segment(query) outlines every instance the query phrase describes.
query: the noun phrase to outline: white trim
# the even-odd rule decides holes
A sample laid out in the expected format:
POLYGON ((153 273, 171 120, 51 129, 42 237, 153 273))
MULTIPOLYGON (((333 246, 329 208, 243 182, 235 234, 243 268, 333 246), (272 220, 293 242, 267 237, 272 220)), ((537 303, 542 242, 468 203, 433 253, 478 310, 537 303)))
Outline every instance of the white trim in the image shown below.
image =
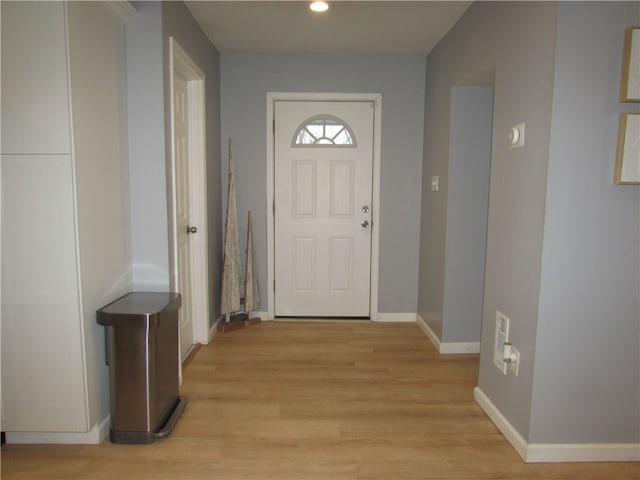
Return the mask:
POLYGON ((251 312, 251 317, 257 317, 261 319, 262 321, 266 321, 273 320, 273 317, 269 317, 269 312, 265 311, 255 311, 251 312))
POLYGON ((91 415, 88 380, 87 375, 87 346, 85 341, 86 335, 84 300, 83 289, 85 285, 82 280, 82 266, 80 254, 80 226, 78 206, 77 165, 75 130, 73 126, 74 118, 73 97, 71 89, 71 63, 70 59, 71 53, 69 29, 69 4, 63 2, 65 42, 66 68, 67 80, 66 84, 68 111, 68 127, 70 146, 71 173, 73 206, 73 218, 74 266, 76 273, 77 290, 73 291, 75 302, 69 302, 68 306, 72 307, 77 314, 79 323, 80 337, 84 341, 80 342, 82 379, 84 427, 89 428, 91 415))
MULTIPOLYGON (((220 323, 224 321, 225 316, 220 316, 213 324, 209 329, 208 335, 209 339, 209 343, 214 336, 215 336, 217 332, 217 328, 220 323)), ((266 321, 273 320, 273 318, 269 319, 268 316, 268 312, 260 311, 251 311, 251 317, 259 317, 262 321, 266 321)))
POLYGON ((274 215, 273 211, 274 205, 274 184, 275 180, 274 163, 275 152, 274 131, 275 111, 274 104, 276 99, 273 94, 267 92, 266 99, 266 172, 267 185, 266 187, 267 201, 267 206, 266 210, 267 216, 267 297, 268 318, 275 319, 275 293, 274 289, 275 275, 275 240, 274 215))
POLYGON ((522 458, 522 459, 526 461, 527 451, 528 444, 519 433, 502 414, 497 408, 479 387, 474 387, 474 399, 511 445, 522 458))
POLYGON ((173 91, 174 70, 179 70, 188 78, 189 114, 190 129, 189 142, 190 153, 189 160, 189 200, 190 216, 194 224, 198 226, 198 234, 193 237, 191 248, 191 276, 193 343, 207 344, 210 338, 209 321, 208 275, 207 268, 208 262, 207 241, 208 231, 206 195, 206 140, 204 74, 177 42, 170 36, 170 81, 171 153, 170 178, 168 183, 170 187, 169 195, 171 200, 170 209, 170 288, 175 291, 178 283, 176 215, 175 209, 176 201, 174 137, 173 118, 174 114, 173 91))
POLYGON ((266 133, 267 211, 267 299, 268 306, 267 319, 275 319, 275 293, 273 288, 275 275, 274 252, 274 218, 272 205, 274 200, 274 134, 273 130, 274 118, 274 103, 279 100, 302 101, 369 101, 374 103, 374 126, 372 202, 371 208, 372 216, 372 222, 370 300, 370 318, 378 319, 379 257, 381 157, 382 118, 381 114, 382 104, 382 95, 378 93, 313 93, 267 92, 266 99, 266 133))
POLYGON ((429 339, 432 343, 438 352, 440 352, 440 341, 437 335, 433 331, 422 317, 417 313, 416 322, 421 329, 429 339))
POLYGON ((218 325, 223 321, 224 317, 220 316, 209 328, 208 333, 208 343, 211 341, 216 334, 218 325))
POLYGON ((474 388, 474 399, 525 462, 530 463, 592 462, 615 462, 640 461, 640 443, 586 443, 566 444, 556 443, 542 444, 528 443, 509 422, 478 386, 474 388))
POLYGON ((374 102, 374 134, 373 157, 372 202, 372 224, 371 267, 370 302, 370 318, 378 318, 379 276, 379 236, 380 232, 381 188, 381 160, 382 116, 382 98, 381 94, 371 94, 369 99, 374 102))
POLYGON ((416 315, 416 322, 421 329, 433 344, 438 352, 441 354, 476 354, 480 352, 480 342, 441 342, 437 335, 433 331, 426 322, 420 315, 416 315))
POLYGON ((480 342, 440 342, 440 348, 439 353, 444 354, 476 354, 480 353, 480 342))
POLYGON ((136 9, 129 1, 125 0, 104 0, 99 3, 108 10, 112 14, 123 24, 127 23, 129 17, 136 13, 136 9))
POLYGON ((394 322, 396 323, 407 322, 416 323, 416 314, 412 313, 378 313, 377 317, 371 317, 371 321, 386 322, 394 322))
POLYGON ((71 432, 6 432, 6 438, 7 444, 100 444, 104 438, 108 436, 110 425, 110 417, 106 416, 100 423, 95 425, 90 431, 81 433, 71 432))
POLYGON ((526 463, 548 463, 571 462, 636 462, 640 461, 640 443, 583 443, 578 444, 528 444, 526 463))

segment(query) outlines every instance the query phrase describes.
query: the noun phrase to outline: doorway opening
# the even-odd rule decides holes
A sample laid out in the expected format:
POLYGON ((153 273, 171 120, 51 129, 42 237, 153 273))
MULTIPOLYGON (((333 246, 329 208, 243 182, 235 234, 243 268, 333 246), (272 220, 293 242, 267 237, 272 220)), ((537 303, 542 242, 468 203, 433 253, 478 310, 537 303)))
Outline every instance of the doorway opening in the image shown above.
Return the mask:
POLYGON ((467 353, 479 353, 484 315, 484 289, 486 270, 486 247, 488 223, 491 167, 493 140, 494 82, 495 68, 491 67, 473 76, 467 81, 452 88, 449 143, 448 197, 447 208, 447 247, 445 253, 445 283, 444 287, 442 345, 465 346, 467 353))

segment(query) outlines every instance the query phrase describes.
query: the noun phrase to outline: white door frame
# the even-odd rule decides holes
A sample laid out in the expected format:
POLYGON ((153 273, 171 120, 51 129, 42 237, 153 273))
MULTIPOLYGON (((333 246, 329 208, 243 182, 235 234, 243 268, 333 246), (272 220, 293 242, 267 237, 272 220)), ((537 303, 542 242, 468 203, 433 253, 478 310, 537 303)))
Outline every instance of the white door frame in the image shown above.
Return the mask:
POLYGON ((209 316, 207 235, 208 231, 207 220, 206 185, 205 124, 205 109, 204 74, 172 36, 170 42, 170 62, 171 134, 170 197, 170 289, 176 291, 178 283, 178 262, 176 220, 176 200, 174 134, 174 95, 173 72, 178 70, 188 81, 189 125, 189 172, 189 204, 191 221, 198 229, 197 234, 192 236, 190 249, 191 267, 192 320, 194 343, 209 344, 209 316))
POLYGON ((275 319, 275 292, 274 288, 275 274, 274 184, 275 176, 275 158, 274 143, 275 101, 306 101, 333 102, 342 101, 349 102, 368 101, 374 104, 373 160, 372 201, 371 208, 372 216, 370 300, 370 320, 378 320, 379 238, 380 186, 381 151, 381 117, 382 95, 378 93, 305 93, 283 92, 267 92, 266 99, 267 122, 266 127, 267 227, 267 283, 268 319, 275 319))

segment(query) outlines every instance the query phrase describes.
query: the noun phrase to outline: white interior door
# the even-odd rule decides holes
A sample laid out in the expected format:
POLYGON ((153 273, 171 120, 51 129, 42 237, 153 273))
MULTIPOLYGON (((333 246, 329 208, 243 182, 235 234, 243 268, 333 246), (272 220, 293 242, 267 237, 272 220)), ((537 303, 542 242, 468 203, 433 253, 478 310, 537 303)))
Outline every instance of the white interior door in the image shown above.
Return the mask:
POLYGON ((274 170, 275 316, 367 317, 370 313, 372 192, 374 103, 365 102, 275 101, 274 170))
POLYGON ((180 310, 180 345, 181 357, 184 359, 193 346, 194 340, 192 317, 191 278, 191 238, 193 228, 190 224, 189 177, 189 121, 188 82, 179 71, 174 70, 173 87, 174 103, 173 118, 173 128, 175 168, 176 206, 177 267, 178 275, 178 290, 182 296, 182 306, 180 310))
POLYGON ((208 232, 206 200, 207 194, 206 147, 206 124, 204 90, 205 76, 199 68, 172 37, 169 42, 170 52, 172 103, 171 107, 172 137, 172 155, 170 175, 171 221, 170 251, 171 289, 182 294, 182 305, 180 311, 180 345, 181 359, 185 359, 195 343, 209 343, 209 302, 207 236, 208 232))

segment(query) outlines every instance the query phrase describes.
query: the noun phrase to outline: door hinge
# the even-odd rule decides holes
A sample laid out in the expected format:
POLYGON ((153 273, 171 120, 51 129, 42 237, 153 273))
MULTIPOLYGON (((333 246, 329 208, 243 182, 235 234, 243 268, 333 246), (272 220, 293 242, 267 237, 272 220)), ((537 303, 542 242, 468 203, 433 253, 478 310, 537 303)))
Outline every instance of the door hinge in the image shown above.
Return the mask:
POLYGON ((276 281, 274 277, 273 284, 273 290, 275 293, 276 285, 276 281))
POLYGON ((273 132, 275 135, 275 128, 276 122, 274 117, 272 124, 273 132))
POLYGON ((275 198, 272 203, 272 208, 273 216, 275 217, 276 212, 275 203, 275 198))

